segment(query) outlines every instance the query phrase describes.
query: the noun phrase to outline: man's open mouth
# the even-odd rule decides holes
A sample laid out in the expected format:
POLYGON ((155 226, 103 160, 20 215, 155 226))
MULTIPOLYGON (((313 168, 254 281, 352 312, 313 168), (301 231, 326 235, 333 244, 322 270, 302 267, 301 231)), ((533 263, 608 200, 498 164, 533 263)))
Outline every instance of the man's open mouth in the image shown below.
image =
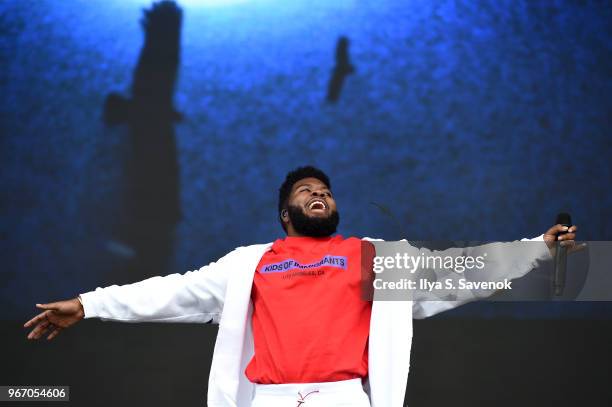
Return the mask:
POLYGON ((307 208, 311 211, 325 211, 328 207, 324 200, 319 199, 314 199, 308 203, 307 208))

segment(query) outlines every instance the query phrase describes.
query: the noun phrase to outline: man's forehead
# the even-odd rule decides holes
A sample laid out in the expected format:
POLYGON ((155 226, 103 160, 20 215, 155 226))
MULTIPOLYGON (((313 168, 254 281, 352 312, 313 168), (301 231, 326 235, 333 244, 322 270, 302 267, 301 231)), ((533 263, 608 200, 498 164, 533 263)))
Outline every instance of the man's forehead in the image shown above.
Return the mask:
POLYGON ((294 190, 302 186, 310 185, 311 186, 322 186, 326 188, 327 188, 326 184, 320 180, 316 178, 312 177, 308 177, 310 178, 305 178, 298 181, 294 184, 293 188, 294 190))

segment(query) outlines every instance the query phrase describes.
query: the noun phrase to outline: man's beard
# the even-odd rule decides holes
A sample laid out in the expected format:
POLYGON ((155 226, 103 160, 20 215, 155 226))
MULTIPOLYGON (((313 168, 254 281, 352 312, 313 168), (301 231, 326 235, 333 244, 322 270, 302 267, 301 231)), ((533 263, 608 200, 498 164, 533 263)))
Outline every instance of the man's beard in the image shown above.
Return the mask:
POLYGON ((327 217, 308 217, 300 207, 289 205, 288 208, 288 212, 291 223, 296 232, 302 235, 312 237, 327 237, 335 233, 339 222, 339 215, 338 211, 334 211, 327 217))

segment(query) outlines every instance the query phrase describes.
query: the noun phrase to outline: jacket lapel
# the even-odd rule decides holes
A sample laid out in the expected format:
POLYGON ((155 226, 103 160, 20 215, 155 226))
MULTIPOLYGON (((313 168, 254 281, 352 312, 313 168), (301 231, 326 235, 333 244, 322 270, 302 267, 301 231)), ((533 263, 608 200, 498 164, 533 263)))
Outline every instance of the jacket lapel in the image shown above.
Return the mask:
POLYGON ((372 308, 369 339, 368 371, 368 379, 370 390, 370 398, 372 407, 394 407, 403 405, 409 368, 412 337, 412 301, 392 301, 374 300, 372 308))
POLYGON ((253 387, 244 374, 244 370, 254 353, 251 327, 248 322, 252 311, 251 298, 251 291, 255 270, 264 253, 268 250, 272 243, 255 245, 242 248, 242 253, 238 256, 234 269, 227 271, 232 273, 228 280, 223 311, 216 340, 209 381, 208 398, 208 406, 238 407, 248 406, 252 395, 253 387))

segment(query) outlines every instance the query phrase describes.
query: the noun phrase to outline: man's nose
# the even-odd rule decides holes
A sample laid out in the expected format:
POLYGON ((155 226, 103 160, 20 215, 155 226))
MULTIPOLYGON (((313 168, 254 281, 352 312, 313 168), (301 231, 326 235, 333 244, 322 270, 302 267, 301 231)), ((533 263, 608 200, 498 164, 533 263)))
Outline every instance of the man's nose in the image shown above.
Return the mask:
POLYGON ((312 193, 313 196, 319 196, 324 197, 324 192, 315 190, 313 190, 312 193))

